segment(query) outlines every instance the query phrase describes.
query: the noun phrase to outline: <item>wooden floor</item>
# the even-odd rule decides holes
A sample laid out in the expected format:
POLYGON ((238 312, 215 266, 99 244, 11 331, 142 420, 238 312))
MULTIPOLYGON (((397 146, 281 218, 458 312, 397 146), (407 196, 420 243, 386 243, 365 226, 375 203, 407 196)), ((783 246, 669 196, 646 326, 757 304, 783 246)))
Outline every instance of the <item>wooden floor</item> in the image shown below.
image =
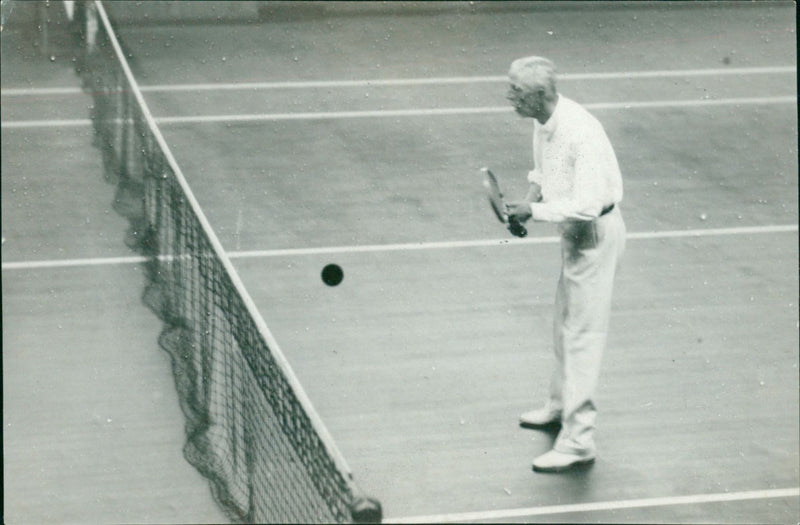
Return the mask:
MULTIPOLYGON (((794 5, 788 4, 690 6, 481 3, 414 5, 328 3, 302 6, 274 4, 270 18, 258 22, 127 25, 120 31, 134 53, 145 94, 182 169, 253 298, 365 491, 381 499, 387 521, 695 523, 794 523, 800 520, 798 396, 798 187, 794 5), (512 59, 529 54, 547 55, 559 65, 562 93, 587 105, 606 127, 623 169, 628 246, 616 286, 611 333, 598 395, 598 461, 591 469, 558 476, 534 474, 529 462, 549 446, 554 436, 517 427, 518 414, 543 400, 550 370, 552 305, 559 265, 556 231, 552 225, 532 225, 529 241, 514 243, 488 212, 477 169, 487 164, 503 177, 508 194, 523 194, 530 161, 530 124, 505 111, 435 113, 438 109, 505 107, 503 77, 512 59), (341 264, 346 278, 337 288, 323 285, 319 271, 330 262, 341 264), (234 90, 236 83, 296 82, 234 90), (374 79, 434 79, 380 85, 374 79)), ((158 321, 139 301, 143 276, 122 242, 125 222, 110 209, 114 188, 103 183, 99 155, 91 146, 86 94, 46 92, 42 88, 79 86, 67 59, 42 57, 12 25, 3 31, 2 139, 4 518, 7 523, 133 522, 138 523, 195 523, 224 521, 203 478, 180 457, 184 434, 166 355, 157 347, 158 321)))

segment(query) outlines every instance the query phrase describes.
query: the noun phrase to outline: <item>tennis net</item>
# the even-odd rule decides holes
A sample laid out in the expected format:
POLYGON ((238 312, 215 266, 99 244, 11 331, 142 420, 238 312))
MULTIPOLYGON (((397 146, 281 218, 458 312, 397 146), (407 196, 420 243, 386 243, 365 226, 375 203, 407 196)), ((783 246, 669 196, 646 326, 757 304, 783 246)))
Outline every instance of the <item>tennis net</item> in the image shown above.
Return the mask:
POLYGON ((361 494, 344 460, 251 299, 196 200, 148 108, 129 65, 130 52, 121 45, 101 1, 80 3, 76 12, 76 35, 81 49, 75 67, 93 100, 91 113, 95 144, 101 151, 107 179, 117 185, 114 208, 131 222, 125 243, 148 257, 144 302, 156 312, 165 325, 158 342, 170 354, 175 382, 186 423, 185 458, 209 479, 213 495, 231 519, 238 522, 380 522, 380 503, 361 494))

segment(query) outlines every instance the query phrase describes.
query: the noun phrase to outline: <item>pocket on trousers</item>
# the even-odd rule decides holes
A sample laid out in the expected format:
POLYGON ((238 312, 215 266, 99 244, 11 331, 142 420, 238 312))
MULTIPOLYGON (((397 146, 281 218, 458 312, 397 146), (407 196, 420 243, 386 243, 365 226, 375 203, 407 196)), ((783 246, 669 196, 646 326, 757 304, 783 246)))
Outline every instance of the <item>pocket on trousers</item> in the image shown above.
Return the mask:
POLYGON ((599 242, 596 221, 575 221, 569 223, 564 229, 562 234, 565 239, 569 241, 573 251, 582 251, 596 248, 599 242))

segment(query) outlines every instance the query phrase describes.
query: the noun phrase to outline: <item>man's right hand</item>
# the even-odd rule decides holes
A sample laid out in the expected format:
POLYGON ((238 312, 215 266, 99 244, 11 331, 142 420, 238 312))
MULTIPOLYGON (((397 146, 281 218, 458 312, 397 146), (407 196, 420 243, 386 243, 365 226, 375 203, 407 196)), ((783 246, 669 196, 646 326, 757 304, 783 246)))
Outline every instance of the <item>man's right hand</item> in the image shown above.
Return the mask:
POLYGON ((532 215, 532 211, 530 205, 527 201, 506 202, 505 210, 510 223, 512 219, 521 224, 530 219, 532 215))
POLYGON ((513 217, 509 217, 508 228, 509 232, 513 235, 517 237, 525 237, 528 232, 524 225, 517 220, 517 219, 513 217))

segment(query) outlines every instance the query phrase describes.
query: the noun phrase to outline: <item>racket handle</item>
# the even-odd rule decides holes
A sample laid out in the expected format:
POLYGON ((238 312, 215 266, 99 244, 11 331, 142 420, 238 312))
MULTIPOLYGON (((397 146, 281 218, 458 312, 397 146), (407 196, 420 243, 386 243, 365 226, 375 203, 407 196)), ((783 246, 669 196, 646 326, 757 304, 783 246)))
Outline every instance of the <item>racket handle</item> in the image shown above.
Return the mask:
POLYGON ((516 219, 512 217, 509 217, 508 222, 508 229, 513 236, 520 237, 525 237, 528 232, 524 225, 516 219))

